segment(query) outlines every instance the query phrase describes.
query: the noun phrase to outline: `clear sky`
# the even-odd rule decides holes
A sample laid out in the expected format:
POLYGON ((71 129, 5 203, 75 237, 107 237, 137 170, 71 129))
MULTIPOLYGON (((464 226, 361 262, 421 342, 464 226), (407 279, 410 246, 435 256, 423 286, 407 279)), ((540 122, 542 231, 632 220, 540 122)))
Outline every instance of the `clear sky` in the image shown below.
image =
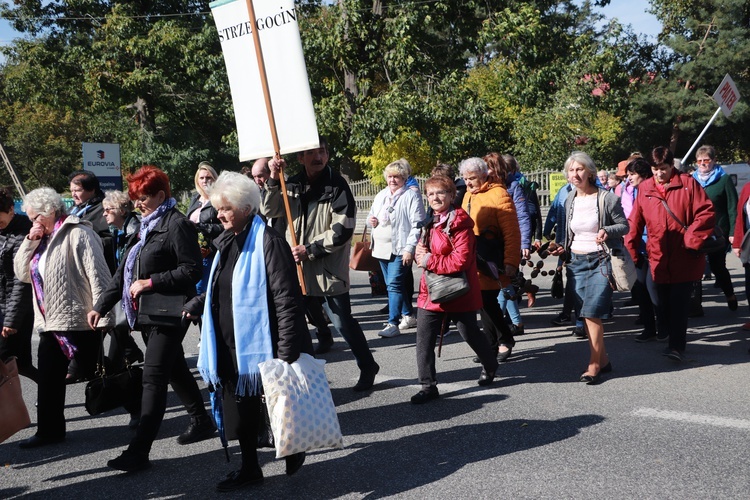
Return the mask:
POLYGON ((618 18, 621 23, 625 25, 631 25, 633 29, 636 33, 641 33, 653 37, 653 42, 661 27, 660 22, 651 14, 646 11, 650 6, 647 0, 612 0, 609 6, 601 9, 602 13, 608 18, 618 18))
MULTIPOLYGON (((649 7, 648 0, 612 0, 609 6, 601 10, 609 18, 618 18, 620 22, 626 25, 631 24, 636 32, 645 34, 654 37, 657 35, 660 29, 660 25, 654 16, 646 12, 649 7)), ((13 31, 8 22, 4 20, 0 20, 0 44, 4 45, 10 43, 17 34, 13 31)))

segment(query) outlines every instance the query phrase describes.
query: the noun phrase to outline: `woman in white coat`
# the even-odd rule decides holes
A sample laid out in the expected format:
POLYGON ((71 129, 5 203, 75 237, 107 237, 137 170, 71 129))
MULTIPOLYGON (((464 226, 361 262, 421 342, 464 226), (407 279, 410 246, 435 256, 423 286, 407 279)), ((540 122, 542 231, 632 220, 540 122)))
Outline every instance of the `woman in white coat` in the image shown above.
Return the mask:
POLYGON ((403 158, 389 164, 383 172, 388 186, 377 194, 368 216, 368 225, 372 227, 372 255, 379 260, 386 282, 388 292, 389 318, 383 329, 377 334, 382 337, 394 337, 400 334, 400 330, 416 327, 411 295, 405 293, 404 276, 410 272, 420 231, 417 225, 424 219, 425 213, 422 198, 418 185, 411 175, 411 165, 403 158))

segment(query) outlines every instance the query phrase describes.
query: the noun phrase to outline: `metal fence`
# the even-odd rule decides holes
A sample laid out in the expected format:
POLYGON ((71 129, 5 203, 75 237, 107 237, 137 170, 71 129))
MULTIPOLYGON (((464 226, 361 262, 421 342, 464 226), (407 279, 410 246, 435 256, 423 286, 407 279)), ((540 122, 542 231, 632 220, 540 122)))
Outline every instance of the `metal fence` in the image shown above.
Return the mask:
MULTIPOLYGON (((357 213, 358 225, 362 224, 371 208, 375 195, 384 188, 376 186, 368 179, 348 183, 354 196, 357 207, 357 213)), ((543 214, 547 212, 548 207, 551 202, 551 198, 555 193, 550 194, 549 187, 549 174, 557 172, 555 171, 540 171, 523 174, 530 181, 537 182, 539 186, 537 192, 542 210, 543 214)), ((424 184, 428 177, 426 176, 416 176, 415 178, 418 182, 422 193, 424 192, 424 184)), ((427 199, 423 197, 425 204, 427 199)))

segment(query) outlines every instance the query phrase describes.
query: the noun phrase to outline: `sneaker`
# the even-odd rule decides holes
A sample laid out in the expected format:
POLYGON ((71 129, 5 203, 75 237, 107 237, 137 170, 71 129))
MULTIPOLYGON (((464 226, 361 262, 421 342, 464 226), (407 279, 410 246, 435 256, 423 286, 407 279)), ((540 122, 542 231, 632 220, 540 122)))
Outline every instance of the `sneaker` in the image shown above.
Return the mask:
POLYGON ((657 337, 656 333, 652 332, 648 332, 644 330, 642 333, 635 337, 635 341, 640 343, 644 343, 652 341, 656 341, 657 337))
POLYGON ((400 331, 398 326, 390 323, 386 323, 384 328, 378 332, 378 336, 386 338, 391 338, 400 335, 400 331))
POLYGON ((411 397, 411 404, 423 404, 428 402, 439 398, 439 392, 436 386, 432 386, 429 390, 422 389, 415 395, 411 397))
POLYGON ((667 334, 657 333, 656 336, 656 340, 660 342, 663 342, 668 340, 669 339, 669 335, 667 334))
POLYGON ((684 361, 684 359, 683 354, 679 351, 678 350, 667 347, 662 353, 662 355, 671 359, 675 361, 680 362, 684 361))
POLYGON ((574 336, 579 339, 586 339, 587 335, 584 328, 582 327, 576 326, 572 331, 572 336, 574 336))
POLYGON ((416 318, 412 315, 403 315, 402 319, 398 326, 399 330, 403 330, 408 329, 415 328, 417 324, 416 318))
POLYGON ((566 326, 571 324, 571 320, 570 316, 568 316, 562 313, 561 313, 553 319, 551 321, 552 324, 556 326, 566 326))

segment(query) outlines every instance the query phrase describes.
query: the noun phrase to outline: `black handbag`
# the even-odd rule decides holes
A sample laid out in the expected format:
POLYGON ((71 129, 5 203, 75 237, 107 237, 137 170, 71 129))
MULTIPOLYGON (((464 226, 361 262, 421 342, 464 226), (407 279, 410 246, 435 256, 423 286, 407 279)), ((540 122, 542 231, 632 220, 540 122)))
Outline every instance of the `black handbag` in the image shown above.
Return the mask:
POLYGON ((427 287, 430 301, 434 303, 443 303, 451 301, 464 295, 469 292, 469 286, 466 272, 462 271, 457 273, 447 274, 438 274, 424 269, 425 280, 427 287))
POLYGON ((111 375, 107 374, 105 361, 103 353, 103 332, 101 335, 99 360, 97 364, 96 377, 88 382, 85 389, 85 409, 91 416, 96 415, 122 407, 132 414, 140 408, 142 394, 142 371, 140 367, 128 365, 123 371, 111 375))
POLYGON ((137 316, 137 322, 140 327, 162 326, 175 328, 181 326, 183 308, 187 300, 186 295, 179 293, 164 293, 151 292, 140 295, 137 316))

